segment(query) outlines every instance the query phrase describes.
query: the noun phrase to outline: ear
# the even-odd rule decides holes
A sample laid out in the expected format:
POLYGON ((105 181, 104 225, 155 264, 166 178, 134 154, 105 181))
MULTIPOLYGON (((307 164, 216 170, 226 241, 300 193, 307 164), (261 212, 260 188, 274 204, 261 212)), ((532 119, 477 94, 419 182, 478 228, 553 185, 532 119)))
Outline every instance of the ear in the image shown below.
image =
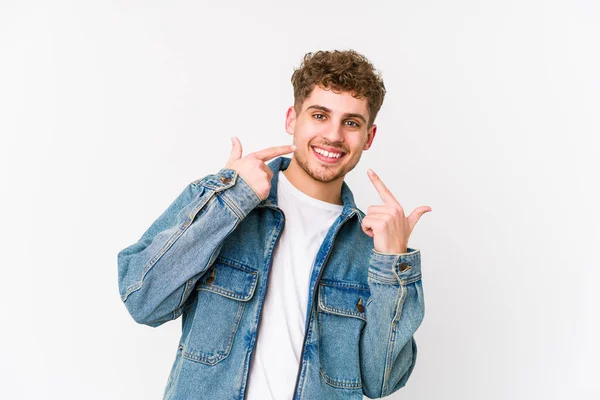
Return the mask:
POLYGON ((286 115, 285 128, 287 133, 293 136, 295 132, 296 114, 295 108, 292 106, 290 106, 287 111, 286 115))
POLYGON ((368 150, 371 146, 375 136, 376 135, 377 127, 374 123, 371 128, 368 131, 367 139, 363 148, 363 150, 368 150))

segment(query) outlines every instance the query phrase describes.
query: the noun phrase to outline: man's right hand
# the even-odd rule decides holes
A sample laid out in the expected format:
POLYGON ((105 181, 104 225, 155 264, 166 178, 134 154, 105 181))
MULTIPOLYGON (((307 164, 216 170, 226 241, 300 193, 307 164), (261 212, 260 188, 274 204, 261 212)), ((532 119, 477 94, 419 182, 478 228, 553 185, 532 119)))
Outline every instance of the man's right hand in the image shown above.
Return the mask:
POLYGON ((232 149, 230 157, 225 167, 231 169, 235 170, 254 191, 261 200, 266 199, 270 191, 273 174, 272 170, 264 163, 276 157, 293 152, 295 149, 295 145, 288 145, 272 147, 255 152, 242 157, 242 145, 237 137, 232 137, 232 149))

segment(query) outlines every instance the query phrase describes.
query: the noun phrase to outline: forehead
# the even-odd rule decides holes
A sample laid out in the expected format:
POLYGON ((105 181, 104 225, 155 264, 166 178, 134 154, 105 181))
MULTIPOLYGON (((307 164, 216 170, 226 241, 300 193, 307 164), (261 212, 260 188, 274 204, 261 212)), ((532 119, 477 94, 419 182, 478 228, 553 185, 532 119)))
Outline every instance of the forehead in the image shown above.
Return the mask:
POLYGON ((331 90, 321 88, 320 86, 315 86, 315 87, 310 94, 304 101, 302 108, 303 111, 312 105, 316 105, 323 106, 332 110, 333 113, 361 113, 366 119, 368 115, 368 106, 366 98, 358 99, 352 96, 351 92, 344 91, 336 93, 331 90))

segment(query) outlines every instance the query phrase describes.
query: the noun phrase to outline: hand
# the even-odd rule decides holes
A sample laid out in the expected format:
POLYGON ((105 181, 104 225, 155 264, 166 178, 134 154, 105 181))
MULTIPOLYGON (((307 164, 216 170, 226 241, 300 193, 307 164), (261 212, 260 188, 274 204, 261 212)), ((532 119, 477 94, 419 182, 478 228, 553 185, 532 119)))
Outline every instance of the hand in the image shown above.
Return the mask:
POLYGON ((242 145, 237 137, 232 137, 232 148, 230 157, 225 167, 235 170, 253 190, 261 200, 266 199, 270 191, 273 174, 271 170, 264 162, 279 156, 293 152, 295 149, 295 145, 288 145, 272 147, 246 155, 242 158, 242 145))
POLYGON ((405 217, 403 208, 377 175, 369 168, 368 175, 384 203, 383 205, 377 205, 368 207, 367 214, 364 218, 362 224, 362 229, 366 234, 374 239, 374 249, 379 252, 391 254, 397 254, 406 253, 408 246, 408 239, 414 227, 420 218, 424 213, 432 211, 430 207, 426 206, 419 207, 412 212, 408 218, 405 217))

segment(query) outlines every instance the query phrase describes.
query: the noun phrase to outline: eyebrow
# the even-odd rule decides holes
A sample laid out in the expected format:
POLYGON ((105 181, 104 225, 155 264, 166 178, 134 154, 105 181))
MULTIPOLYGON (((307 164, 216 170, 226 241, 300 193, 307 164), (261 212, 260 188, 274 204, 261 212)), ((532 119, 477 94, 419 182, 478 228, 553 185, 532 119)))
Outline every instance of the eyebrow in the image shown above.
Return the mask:
MULTIPOLYGON (((346 113, 342 115, 345 118, 350 118, 352 117, 361 119, 364 123, 366 123, 366 119, 365 118, 362 114, 356 113, 346 113)), ((306 110, 313 109, 315 109, 331 113, 331 110, 326 107, 318 105, 312 105, 306 108, 306 110)))

